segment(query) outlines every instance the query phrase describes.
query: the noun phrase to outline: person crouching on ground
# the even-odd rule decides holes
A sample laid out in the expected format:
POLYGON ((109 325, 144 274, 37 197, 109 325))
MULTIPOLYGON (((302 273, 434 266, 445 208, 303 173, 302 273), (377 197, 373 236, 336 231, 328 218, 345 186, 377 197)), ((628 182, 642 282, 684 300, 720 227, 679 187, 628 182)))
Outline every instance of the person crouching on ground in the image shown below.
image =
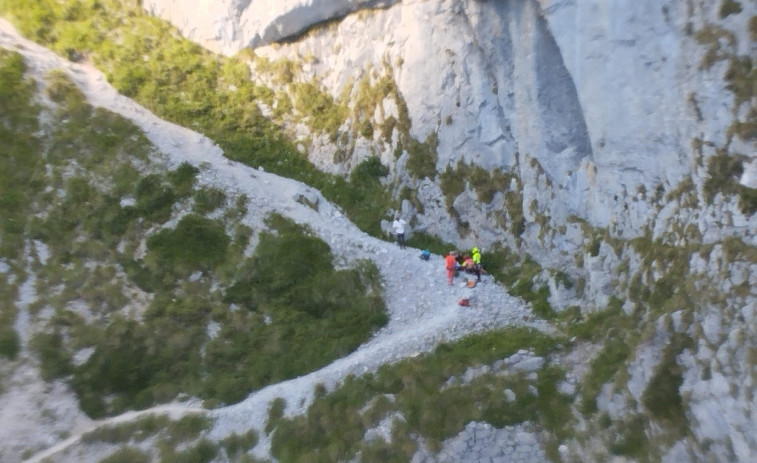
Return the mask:
POLYGON ((405 229, 406 221, 401 218, 399 214, 397 214, 393 223, 392 227, 396 236, 397 242, 401 249, 405 249, 405 229))
POLYGON ((456 252, 451 250, 445 258, 445 265, 447 272, 448 285, 453 285, 453 279, 457 263, 456 252))

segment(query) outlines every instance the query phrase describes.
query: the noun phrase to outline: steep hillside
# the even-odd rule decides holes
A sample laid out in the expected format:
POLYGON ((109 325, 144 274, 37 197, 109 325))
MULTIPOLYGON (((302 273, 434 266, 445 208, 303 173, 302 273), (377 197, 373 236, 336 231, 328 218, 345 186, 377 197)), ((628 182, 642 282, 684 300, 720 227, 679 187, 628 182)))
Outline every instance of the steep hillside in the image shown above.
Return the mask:
MULTIPOLYGON (((274 401, 274 388, 218 420, 209 436, 220 440, 227 432, 266 428, 252 454, 288 461, 371 459, 430 461, 463 458, 512 458, 512 438, 523 432, 529 458, 557 461, 751 461, 757 453, 755 436, 757 345, 757 149, 754 57, 757 53, 757 4, 727 0, 607 2, 601 0, 490 2, 413 0, 393 2, 277 2, 257 1, 181 2, 154 0, 125 5, 109 1, 32 2, 3 0, 0 8, 26 35, 74 61, 89 61, 102 70, 115 88, 165 118, 207 134, 229 159, 305 182, 323 195, 309 189, 295 208, 332 201, 361 230, 386 239, 390 219, 397 210, 410 220, 414 243, 442 253, 450 247, 484 246, 484 262, 495 278, 558 328, 553 347, 527 346, 547 364, 517 380, 499 377, 513 346, 498 346, 493 357, 465 356, 465 345, 449 347, 452 356, 441 359, 443 378, 432 377, 437 358, 424 356, 377 375, 358 378, 330 394, 318 389, 311 409, 275 401, 267 420, 259 404, 274 401), (216 55, 191 44, 145 11, 173 22, 183 35, 225 56, 216 55), (459 414, 447 407, 453 402, 466 403, 459 414), (561 373, 550 368, 570 358, 561 373), (511 391, 503 395, 485 395, 484 390, 511 391), (541 404, 520 399, 546 396, 541 404), (510 415, 513 405, 529 413, 510 415)), ((338 254, 340 234, 326 236, 315 230, 338 254)), ((386 276, 398 261, 378 259, 379 270, 386 276)), ((121 268, 136 283, 141 273, 127 262, 121 268)), ((381 245, 359 243, 369 259, 381 245)), ((227 296, 223 303, 261 303, 227 296)), ((254 225, 249 247, 259 238, 254 225)), ((325 381, 328 391, 340 381, 325 381)))
POLYGON ((302 414, 319 390, 333 388, 350 375, 361 374, 433 350, 438 344, 487 330, 488 334, 465 338, 464 345, 447 344, 446 350, 495 358, 532 346, 541 354, 554 350, 557 340, 531 329, 500 329, 519 325, 552 331, 544 321, 534 321, 527 307, 492 281, 475 294, 473 307, 461 311, 456 302, 472 290, 446 284, 439 255, 428 262, 416 258, 415 253, 363 234, 316 191, 303 184, 228 161, 206 137, 159 119, 113 89, 94 68, 67 62, 42 48, 18 38, 7 23, 1 23, 3 131, 10 152, 3 160, 3 185, 6 219, 14 223, 3 228, 2 281, 4 290, 1 415, 2 458, 11 461, 125 461, 180 461, 212 455, 220 461, 235 461, 249 449, 270 457, 270 439, 263 432, 272 406, 302 414))

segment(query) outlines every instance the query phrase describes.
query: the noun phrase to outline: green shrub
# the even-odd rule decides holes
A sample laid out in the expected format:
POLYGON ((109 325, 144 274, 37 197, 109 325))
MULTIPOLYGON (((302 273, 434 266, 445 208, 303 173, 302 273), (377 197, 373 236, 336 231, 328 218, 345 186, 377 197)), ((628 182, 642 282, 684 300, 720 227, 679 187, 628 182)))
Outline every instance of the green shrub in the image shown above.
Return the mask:
POLYGON ((612 296, 608 307, 604 310, 592 313, 578 323, 574 323, 568 326, 568 334, 583 340, 589 340, 595 342, 604 339, 608 332, 614 328, 623 330, 632 328, 633 320, 622 311, 623 301, 612 296))
POLYGON ((389 169, 381 163, 380 159, 376 156, 370 156, 355 167, 351 174, 350 180, 352 183, 377 181, 382 177, 389 175, 389 169))
POLYGON ((228 436, 221 440, 220 443, 226 450, 226 452, 232 461, 236 461, 244 454, 256 446, 259 440, 257 432, 255 430, 251 430, 241 435, 235 433, 228 436))
POLYGON ((645 433, 645 428, 646 420, 644 415, 633 415, 622 422, 618 433, 614 435, 614 438, 610 445, 610 451, 615 455, 621 455, 636 458, 645 461, 644 459, 649 457, 649 443, 645 433))
POLYGON ((194 185, 196 181, 196 176, 200 169, 198 169, 187 162, 182 162, 175 170, 168 172, 167 177, 179 197, 187 197, 193 190, 194 185))
POLYGON ((723 19, 730 15, 740 13, 742 10, 742 6, 738 1, 734 0, 724 0, 721 6, 719 13, 720 18, 723 19))
POLYGON ((142 178, 136 186, 134 193, 137 201, 135 206, 140 215, 147 219, 161 223, 167 221, 170 217, 173 205, 177 198, 175 191, 170 184, 166 183, 160 175, 156 174, 152 174, 142 178))
POLYGON ((523 200, 521 192, 509 191, 505 194, 505 203, 511 221, 509 227, 508 227, 513 235, 517 237, 522 235, 525 230, 525 218, 523 212, 523 200))
POLYGON ((138 448, 123 446, 115 452, 99 461, 99 463, 149 463, 151 460, 150 456, 138 448))
POLYGON ((670 432, 672 432, 674 440, 684 437, 688 430, 688 424, 685 407, 680 392, 680 388, 683 383, 683 369, 677 360, 677 356, 684 350, 693 346, 694 342, 688 335, 674 333, 670 342, 665 347, 662 358, 642 395, 642 403, 652 416, 670 432))
POLYGON ((215 444, 207 439, 203 438, 196 444, 182 451, 177 451, 164 447, 161 451, 161 463, 208 463, 214 460, 218 453, 219 447, 215 444))
POLYGON ((157 434, 165 429, 169 426, 170 422, 169 418, 164 415, 148 415, 132 421, 113 425, 101 426, 92 431, 85 433, 82 437, 82 441, 89 444, 99 442, 103 442, 113 444, 126 443, 133 439, 137 441, 143 441, 157 434))
POLYGON ((498 168, 491 172, 479 166, 474 166, 470 172, 470 184, 476 190, 478 201, 485 203, 489 203, 493 200, 494 196, 497 192, 504 192, 509 190, 512 176, 503 172, 498 168))
POLYGON ((447 166, 446 170, 440 175, 440 187, 444 195, 448 211, 452 211, 454 200, 465 191, 465 177, 460 171, 466 168, 465 163, 459 162, 457 168, 452 170, 451 166, 447 166))
POLYGON ((596 398, 603 385, 612 379, 615 375, 625 364, 632 351, 630 347, 622 336, 615 336, 608 339, 606 344, 602 350, 590 363, 590 370, 585 377, 581 389, 581 395, 582 401, 581 410, 585 415, 589 415, 597 411, 596 398))
POLYGON ((207 416, 199 414, 188 414, 177 420, 170 423, 166 430, 169 435, 168 442, 176 444, 193 440, 203 432, 209 429, 212 425, 212 420, 207 416))
MULTIPOLYGON (((197 303, 177 301, 164 310, 161 317, 159 310, 151 307, 144 324, 115 317, 105 329, 101 341, 87 361, 74 369, 74 376, 71 383, 79 398, 82 409, 91 416, 96 417, 122 411, 128 408, 145 408, 156 402, 171 400, 180 392, 190 390, 199 380, 200 357, 199 348, 205 340, 205 326, 209 309, 197 303), (103 397, 111 395, 115 399, 105 403, 103 397)), ((154 306, 162 307, 165 302, 157 301, 154 306)))
POLYGON ((30 347, 37 355, 41 363, 40 367, 43 378, 48 381, 68 375, 72 372, 71 355, 65 347, 63 343, 63 335, 57 330, 51 333, 45 333, 41 332, 34 335, 30 342, 30 347))
POLYGON ((189 271, 193 270, 213 268, 225 260, 230 241, 225 232, 223 224, 217 221, 207 219, 199 215, 191 214, 185 216, 180 220, 175 229, 165 229, 151 236, 146 243, 149 251, 148 259, 154 258, 159 266, 182 267, 189 271))
POLYGON ((283 418, 284 413, 286 405, 286 401, 282 398, 278 397, 271 402, 268 413, 268 419, 266 425, 264 429, 267 434, 270 434, 275 428, 277 422, 283 418))
POLYGON ((225 204, 226 199, 226 195, 222 190, 215 188, 201 188, 195 192, 194 197, 195 204, 194 205, 194 211, 200 215, 205 215, 216 210, 225 204))
POLYGON ((414 139, 410 139, 406 141, 406 150, 408 153, 408 159, 406 165, 407 170, 409 174, 418 179, 428 178, 433 180, 436 176, 437 147, 438 141, 436 132, 431 132, 425 142, 421 143, 414 139))
POLYGON ((44 170, 44 163, 41 157, 43 151, 41 142, 36 136, 39 127, 38 118, 39 108, 33 101, 35 86, 33 82, 25 77, 26 66, 20 54, 0 49, 0 113, 2 117, 0 123, 0 143, 3 147, 3 153, 0 157, 0 232, 0 256, 13 259, 19 256, 24 247, 24 231, 27 222, 32 215, 29 210, 32 200, 43 188, 39 181, 38 173, 44 170))
POLYGON ((0 326, 0 355, 12 360, 16 358, 20 350, 20 341, 17 332, 13 326, 0 326))

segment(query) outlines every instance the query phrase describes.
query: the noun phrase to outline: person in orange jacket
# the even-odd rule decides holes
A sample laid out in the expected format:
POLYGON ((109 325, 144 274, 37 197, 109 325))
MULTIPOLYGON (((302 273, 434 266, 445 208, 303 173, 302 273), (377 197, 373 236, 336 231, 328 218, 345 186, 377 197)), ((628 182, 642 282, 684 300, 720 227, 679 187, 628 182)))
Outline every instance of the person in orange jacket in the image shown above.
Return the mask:
POLYGON ((448 285, 453 285, 453 279, 456 268, 457 263, 456 252, 451 250, 445 258, 445 266, 447 271, 448 285))

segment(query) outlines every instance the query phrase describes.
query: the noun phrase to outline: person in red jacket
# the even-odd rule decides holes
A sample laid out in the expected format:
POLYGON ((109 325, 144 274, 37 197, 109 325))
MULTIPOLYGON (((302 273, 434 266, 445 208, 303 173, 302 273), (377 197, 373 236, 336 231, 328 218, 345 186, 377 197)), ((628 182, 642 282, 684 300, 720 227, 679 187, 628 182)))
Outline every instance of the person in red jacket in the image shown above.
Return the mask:
POLYGON ((453 279, 457 264, 456 253, 455 251, 450 251, 448 255, 445 258, 445 264, 447 272, 448 285, 452 285, 453 279))

